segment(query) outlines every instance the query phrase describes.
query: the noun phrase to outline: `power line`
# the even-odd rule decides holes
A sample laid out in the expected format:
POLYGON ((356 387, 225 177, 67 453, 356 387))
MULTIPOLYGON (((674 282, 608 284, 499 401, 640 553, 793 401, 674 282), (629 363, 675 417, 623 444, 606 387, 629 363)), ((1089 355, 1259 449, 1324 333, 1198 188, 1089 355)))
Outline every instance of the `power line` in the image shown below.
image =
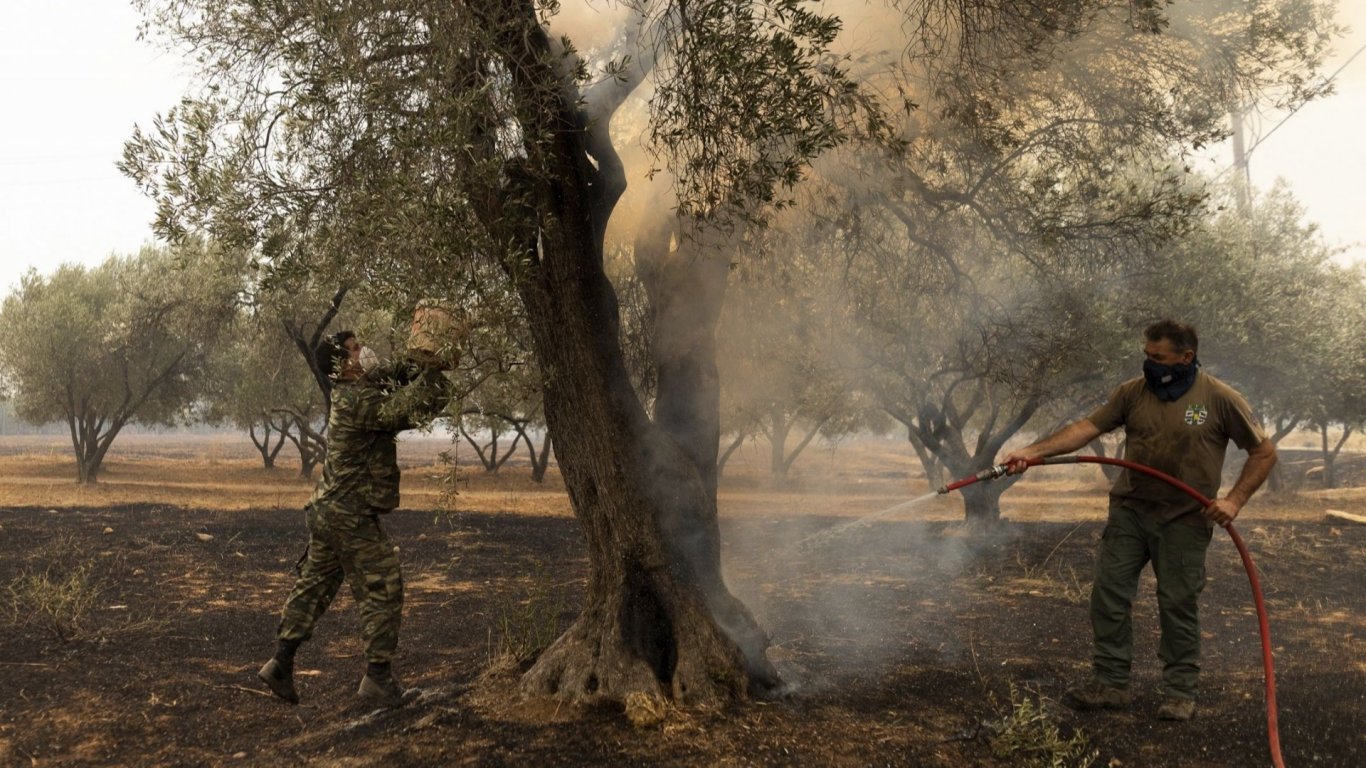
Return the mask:
MULTIPOLYGON (((1255 150, 1281 127, 1302 108, 1309 102, 1305 101, 1293 109, 1279 121, 1266 133, 1257 139, 1243 154, 1243 165, 1255 150)), ((1331 83, 1335 81, 1340 73, 1362 53, 1366 50, 1366 44, 1363 44, 1340 66, 1327 78, 1326 83, 1331 83)), ((1214 178, 1215 182, 1239 165, 1236 163, 1227 167, 1214 178)))

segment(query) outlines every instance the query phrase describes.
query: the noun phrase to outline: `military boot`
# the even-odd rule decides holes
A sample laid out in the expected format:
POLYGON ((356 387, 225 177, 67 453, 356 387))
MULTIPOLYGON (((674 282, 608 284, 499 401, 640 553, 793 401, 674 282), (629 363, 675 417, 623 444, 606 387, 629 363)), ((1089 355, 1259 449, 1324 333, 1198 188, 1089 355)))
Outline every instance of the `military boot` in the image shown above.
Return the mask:
POLYGON ((357 692, 358 697, 367 703, 386 708, 398 708, 404 703, 405 690, 393 676, 387 664, 383 665, 372 664, 363 678, 357 692))
POLYGON ((1074 710, 1087 711, 1105 709, 1122 709, 1130 706, 1130 694, 1127 687, 1113 686, 1094 676, 1081 686, 1068 689, 1064 694, 1062 702, 1074 710))
POLYGON ((258 677, 278 696, 293 704, 298 704, 299 697, 293 683, 292 670, 281 663, 275 658, 271 658, 258 672, 258 677))

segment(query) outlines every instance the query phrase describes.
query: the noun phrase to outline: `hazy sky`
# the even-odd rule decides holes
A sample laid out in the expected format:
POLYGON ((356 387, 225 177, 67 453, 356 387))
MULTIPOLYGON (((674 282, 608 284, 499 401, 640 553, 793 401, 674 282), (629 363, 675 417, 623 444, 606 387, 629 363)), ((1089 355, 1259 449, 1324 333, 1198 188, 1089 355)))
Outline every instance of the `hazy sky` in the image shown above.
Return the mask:
MULTIPOLYGON (((131 253, 149 239, 153 207, 114 166, 135 124, 149 125, 155 113, 172 106, 184 90, 185 76, 178 61, 137 40, 138 14, 121 0, 44 0, 9 4, 0 17, 0 99, 6 117, 0 121, 0 295, 7 294, 30 267, 46 274, 65 261, 96 265, 112 253, 131 253)), ((1256 148, 1251 157, 1252 181, 1261 188, 1284 176, 1330 242, 1349 247, 1345 260, 1366 261, 1366 197, 1362 188, 1366 174, 1366 56, 1364 52, 1340 73, 1337 95, 1305 107, 1256 148)), ((1340 14, 1355 29, 1342 41, 1328 71, 1333 71, 1366 43, 1366 2, 1341 0, 1340 14)), ((1226 150, 1209 161, 1206 170, 1221 171, 1231 160, 1226 150)), ((1272 116, 1257 126, 1266 135, 1282 116, 1272 116)))

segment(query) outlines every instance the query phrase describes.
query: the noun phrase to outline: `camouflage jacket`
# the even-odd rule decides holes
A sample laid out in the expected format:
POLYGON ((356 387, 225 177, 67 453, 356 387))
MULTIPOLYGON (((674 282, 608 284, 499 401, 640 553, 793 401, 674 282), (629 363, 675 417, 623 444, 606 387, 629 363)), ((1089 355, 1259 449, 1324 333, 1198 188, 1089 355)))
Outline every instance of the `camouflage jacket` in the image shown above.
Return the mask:
POLYGON ((371 377, 353 382, 338 382, 333 391, 327 431, 327 449, 322 476, 310 500, 309 505, 335 507, 354 512, 386 512, 398 507, 400 475, 396 453, 397 432, 423 426, 438 415, 450 399, 450 382, 435 368, 413 370, 411 380, 394 381, 393 377, 371 377))

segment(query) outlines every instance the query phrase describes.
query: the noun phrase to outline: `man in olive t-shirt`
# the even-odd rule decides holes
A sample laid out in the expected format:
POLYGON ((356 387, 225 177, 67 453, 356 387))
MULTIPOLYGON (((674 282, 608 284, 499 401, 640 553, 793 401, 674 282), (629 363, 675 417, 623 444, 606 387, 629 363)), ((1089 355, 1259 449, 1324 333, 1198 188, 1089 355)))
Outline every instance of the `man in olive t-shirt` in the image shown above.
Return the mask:
POLYGON ((1198 369, 1196 329, 1167 319, 1145 329, 1144 376, 1118 385, 1105 404, 1082 419, 1029 446, 1006 454, 1002 460, 1013 474, 1025 471, 1026 460, 1074 452, 1100 435, 1122 426, 1125 430, 1124 458, 1176 477, 1215 501, 1205 510, 1187 494, 1158 479, 1124 470, 1111 488, 1109 516, 1100 547, 1090 603, 1090 614, 1094 635, 1093 676, 1085 685, 1069 690, 1063 700, 1078 710, 1127 707, 1132 649, 1131 610, 1141 570, 1150 561, 1156 578, 1161 632, 1159 655, 1163 662, 1164 699, 1157 712, 1160 719, 1187 720, 1193 715, 1200 666, 1199 596, 1205 584, 1205 554, 1214 524, 1228 525, 1268 475, 1276 461, 1276 449, 1257 424, 1245 399, 1234 389, 1198 369), (1238 480, 1226 496, 1218 497, 1226 446, 1231 441, 1249 454, 1238 480))

